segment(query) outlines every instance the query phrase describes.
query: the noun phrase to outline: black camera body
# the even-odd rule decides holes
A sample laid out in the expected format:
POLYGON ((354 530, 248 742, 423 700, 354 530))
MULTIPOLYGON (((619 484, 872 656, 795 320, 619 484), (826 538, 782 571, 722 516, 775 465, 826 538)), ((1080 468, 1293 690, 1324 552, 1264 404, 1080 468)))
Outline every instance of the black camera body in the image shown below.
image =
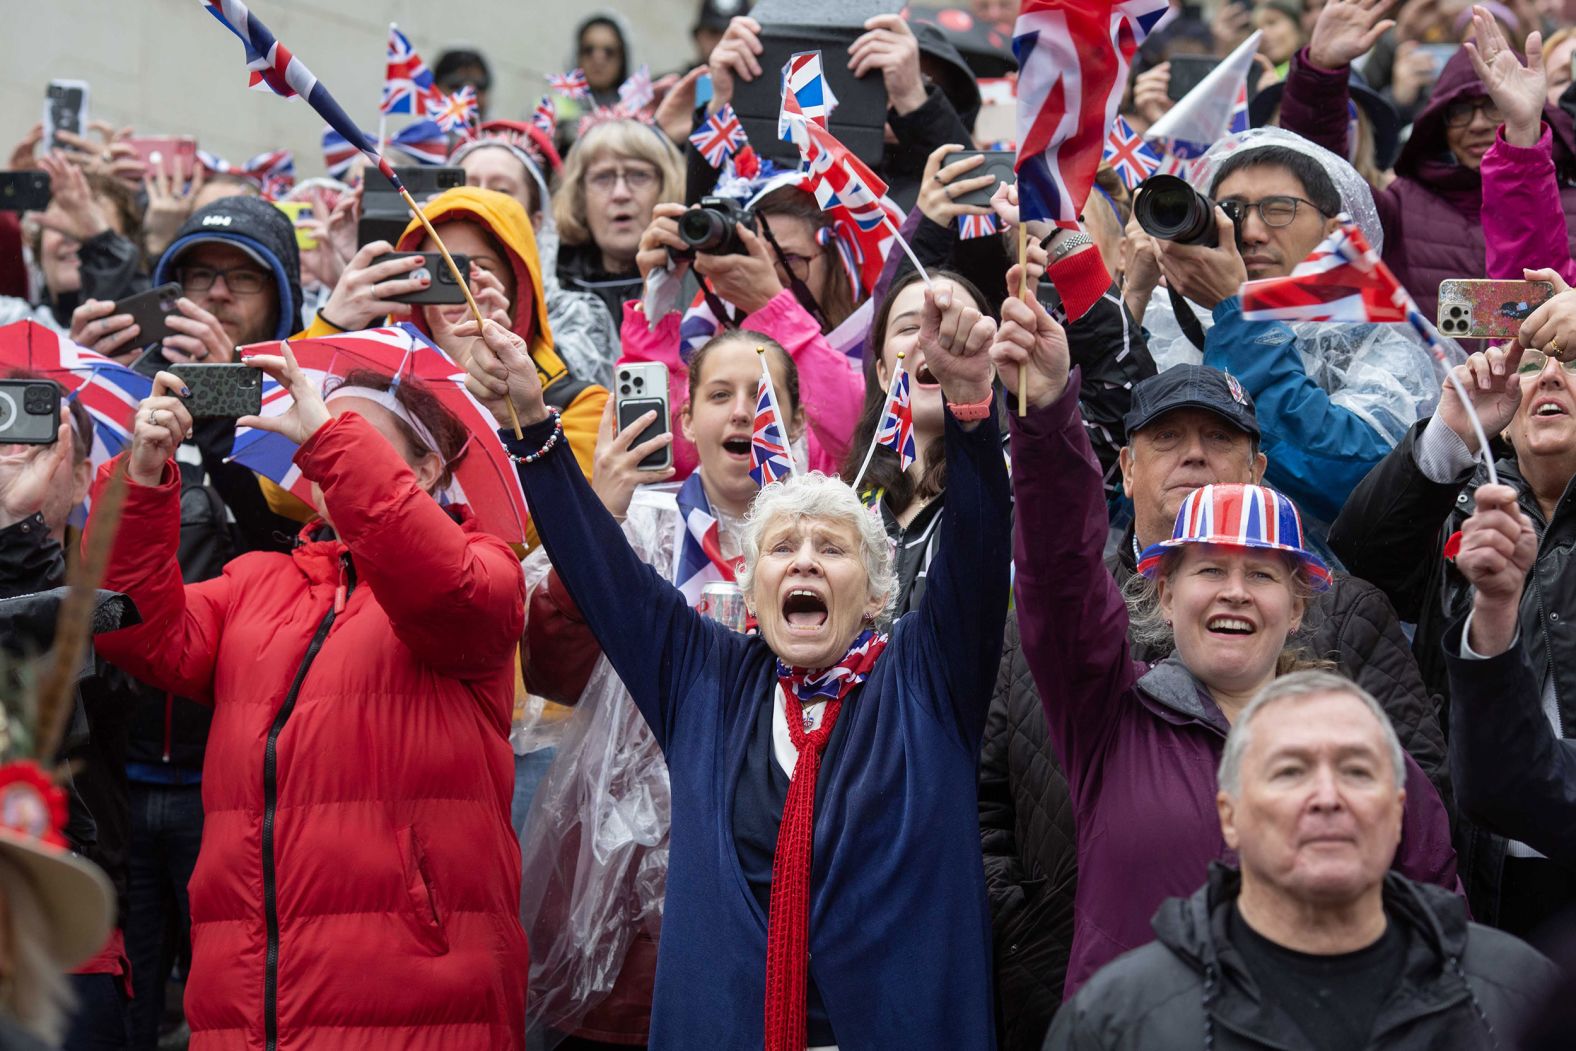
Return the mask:
MULTIPOLYGON (((1143 230, 1156 239, 1182 244, 1218 247, 1218 231, 1214 210, 1217 203, 1174 175, 1158 174, 1151 176, 1139 186, 1133 214, 1143 230)), ((1236 246, 1240 255, 1242 249, 1242 209, 1237 202, 1229 201, 1219 204, 1234 224, 1236 246)))
POLYGON ((0 444, 52 444, 57 440, 61 417, 61 389, 54 381, 35 379, 0 379, 0 444))
POLYGON ((679 237, 688 247, 683 251, 669 250, 673 258, 692 258, 698 253, 717 255, 748 255, 748 250, 738 231, 741 226, 755 233, 760 233, 760 222, 753 211, 728 198, 710 196, 701 199, 698 206, 683 213, 677 220, 679 237))

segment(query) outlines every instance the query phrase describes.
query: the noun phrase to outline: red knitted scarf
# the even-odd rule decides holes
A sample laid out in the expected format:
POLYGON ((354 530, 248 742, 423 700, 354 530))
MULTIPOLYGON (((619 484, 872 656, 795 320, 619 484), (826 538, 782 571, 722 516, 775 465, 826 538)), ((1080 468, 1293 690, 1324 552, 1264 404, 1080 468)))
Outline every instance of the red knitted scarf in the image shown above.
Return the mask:
POLYGON ((820 760, 849 690, 863 681, 887 643, 887 635, 867 631, 858 636, 841 662, 816 674, 778 664, 787 728, 798 755, 784 805, 775 848, 768 925, 765 994, 765 1051, 805 1051, 807 1044, 806 990, 808 961, 808 932, 815 794, 820 760), (825 698, 826 706, 819 726, 813 730, 805 729, 802 703, 825 698))

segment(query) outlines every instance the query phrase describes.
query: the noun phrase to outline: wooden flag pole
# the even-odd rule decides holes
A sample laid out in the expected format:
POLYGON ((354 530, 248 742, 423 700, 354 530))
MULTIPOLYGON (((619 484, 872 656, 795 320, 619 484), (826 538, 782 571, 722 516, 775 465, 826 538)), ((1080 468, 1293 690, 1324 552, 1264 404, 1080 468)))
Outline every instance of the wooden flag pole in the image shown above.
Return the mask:
MULTIPOLYGON (((1018 225, 1018 258, 1020 270, 1020 287, 1019 292, 1021 300, 1027 304, 1030 298, 1027 270, 1027 225, 1020 214, 1018 225)), ((1021 363, 1018 368, 1017 414, 1021 418, 1027 415, 1027 363, 1021 363)))
MULTIPOLYGON (((422 224, 427 234, 435 244, 449 270, 454 277, 478 326, 479 336, 484 328, 484 319, 466 280, 430 221, 416 203, 408 190, 401 186, 400 192, 410 211, 422 224)), ((512 400, 506 396, 505 400, 514 434, 517 439, 522 438, 523 434, 512 400)))

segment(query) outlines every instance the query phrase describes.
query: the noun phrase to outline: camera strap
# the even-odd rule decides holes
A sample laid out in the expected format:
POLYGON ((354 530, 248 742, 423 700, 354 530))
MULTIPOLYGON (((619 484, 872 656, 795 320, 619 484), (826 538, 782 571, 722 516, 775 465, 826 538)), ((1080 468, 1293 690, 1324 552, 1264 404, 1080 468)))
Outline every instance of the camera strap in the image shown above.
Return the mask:
POLYGON ((1201 323, 1188 302, 1172 288, 1168 286, 1167 290, 1176 320, 1182 333, 1201 353, 1205 346, 1205 335, 1201 323))
POLYGON ((761 219, 759 223, 760 232, 768 242, 788 279, 789 289, 799 303, 815 320, 823 332, 829 329, 826 317, 811 291, 787 263, 785 254, 774 236, 768 223, 761 219))

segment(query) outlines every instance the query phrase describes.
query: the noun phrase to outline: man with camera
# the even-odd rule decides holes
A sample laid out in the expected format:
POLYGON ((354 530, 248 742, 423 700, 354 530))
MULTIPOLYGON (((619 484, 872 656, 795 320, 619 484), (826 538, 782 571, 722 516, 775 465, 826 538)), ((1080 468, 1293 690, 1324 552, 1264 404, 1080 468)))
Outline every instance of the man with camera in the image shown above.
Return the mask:
POLYGON ((1202 362, 1232 374, 1254 398, 1264 433, 1269 483, 1291 496, 1314 521, 1312 532, 1321 537, 1356 484, 1438 400, 1439 382, 1428 350, 1400 328, 1363 323, 1312 326, 1244 319, 1239 292, 1245 280, 1287 276, 1338 226, 1342 213, 1354 216, 1372 239, 1381 234, 1364 219, 1374 213, 1371 194, 1356 172, 1332 154, 1278 129, 1259 129, 1223 140, 1201 161, 1196 183, 1209 190, 1209 199, 1176 180, 1151 179, 1141 192, 1134 215, 1152 238, 1182 334, 1202 350, 1202 362), (1182 307, 1177 296, 1210 311, 1207 320, 1182 307))

